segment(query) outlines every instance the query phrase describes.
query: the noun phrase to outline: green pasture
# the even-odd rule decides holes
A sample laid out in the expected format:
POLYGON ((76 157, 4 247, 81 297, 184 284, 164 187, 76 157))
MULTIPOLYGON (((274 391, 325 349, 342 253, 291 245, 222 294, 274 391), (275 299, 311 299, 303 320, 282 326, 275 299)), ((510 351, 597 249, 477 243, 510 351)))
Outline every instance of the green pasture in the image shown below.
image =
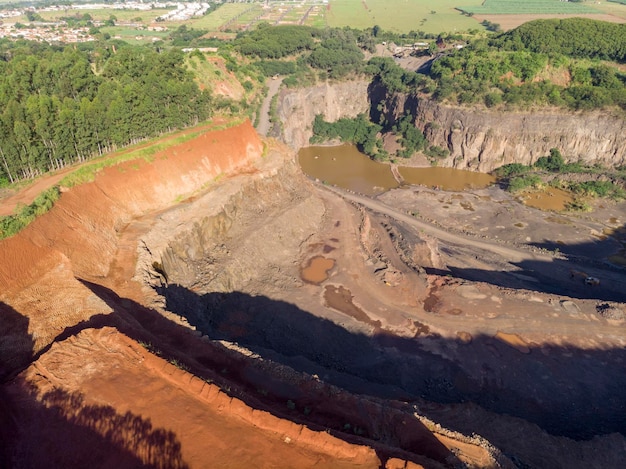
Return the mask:
POLYGON ((117 37, 131 44, 142 44, 153 43, 152 38, 156 37, 164 40, 169 36, 170 32, 168 31, 155 31, 139 30, 135 28, 120 26, 115 26, 111 27, 104 27, 100 28, 101 32, 110 34, 111 37, 117 37))
POLYGON ((465 12, 475 14, 489 15, 500 14, 587 14, 599 13, 599 10, 583 3, 569 2, 558 0, 526 0, 522 1, 516 0, 485 0, 481 4, 475 3, 475 6, 464 6, 459 8, 465 12))
POLYGON ((218 8, 206 15, 200 18, 190 20, 185 22, 194 28, 212 31, 218 31, 225 23, 249 10, 254 10, 258 11, 257 15, 261 13, 262 9, 260 4, 239 3, 225 3, 218 8))
POLYGON ((80 17, 88 13, 95 21, 103 21, 107 20, 112 16, 116 17, 119 22, 140 22, 146 24, 150 24, 158 17, 173 9, 134 10, 120 9, 68 9, 60 11, 46 11, 38 12, 43 19, 49 21, 56 21, 63 17, 75 16, 80 17))
POLYGON ((604 13, 613 15, 621 18, 626 19, 626 0, 616 0, 611 2, 607 1, 603 1, 593 5, 595 9, 596 8, 604 13))
POLYGON ((476 5, 481 0, 440 0, 436 3, 429 0, 330 0, 330 9, 326 11, 327 24, 332 27, 341 27, 348 26, 360 29, 369 28, 377 25, 386 30, 401 33, 412 31, 422 31, 428 33, 463 31, 473 29, 483 29, 477 21, 461 13, 455 8, 476 5))

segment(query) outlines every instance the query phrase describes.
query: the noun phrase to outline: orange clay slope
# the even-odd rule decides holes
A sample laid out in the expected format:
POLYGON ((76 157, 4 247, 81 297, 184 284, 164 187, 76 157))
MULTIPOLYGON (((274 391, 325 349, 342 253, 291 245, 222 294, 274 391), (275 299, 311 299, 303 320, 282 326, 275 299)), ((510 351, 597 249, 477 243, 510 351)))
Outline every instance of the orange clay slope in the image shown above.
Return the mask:
MULTIPOLYGON (((0 467, 184 467, 377 468, 385 464, 370 445, 345 441, 319 429, 285 419, 270 410, 254 408, 254 399, 233 397, 238 389, 215 385, 212 381, 233 359, 215 352, 216 347, 141 304, 141 289, 128 277, 110 281, 110 273, 120 249, 119 235, 130 221, 142 218, 146 220, 180 200, 194 195, 217 177, 251 171, 249 164, 263 155, 263 144, 249 122, 222 130, 208 131, 196 138, 155 155, 152 161, 133 160, 102 170, 92 182, 64 190, 56 206, 17 235, 0 242, 0 441, 0 467), (188 357, 190 372, 179 365, 188 357)), ((411 462, 385 457, 387 467, 421 467, 411 462)))

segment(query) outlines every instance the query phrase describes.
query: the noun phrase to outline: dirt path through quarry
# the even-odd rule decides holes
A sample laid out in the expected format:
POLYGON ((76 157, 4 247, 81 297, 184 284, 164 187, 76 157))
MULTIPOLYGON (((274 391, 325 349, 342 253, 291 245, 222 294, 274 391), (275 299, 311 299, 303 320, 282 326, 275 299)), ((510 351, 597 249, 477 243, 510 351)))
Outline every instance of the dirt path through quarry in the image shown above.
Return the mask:
POLYGON ((260 116, 257 130, 261 136, 267 136, 271 128, 270 115, 270 107, 272 99, 276 94, 280 88, 283 78, 273 78, 265 80, 268 87, 268 92, 263 101, 260 111, 260 116))
MULTIPOLYGON (((2 314, 15 317, 0 345, 31 346, 39 358, 0 391, 12 400, 22 456, 43 440, 52 454, 74 435, 100 455, 106 447, 121 468, 151 463, 148 449, 132 453, 132 441, 144 448, 151 435, 163 437, 173 467, 205 467, 208 462, 224 466, 365 467, 408 467, 404 460, 430 467, 513 467, 509 457, 529 467, 615 467, 624 446, 623 391, 626 386, 623 295, 624 275, 601 262, 619 243, 588 234, 603 231, 595 217, 577 219, 509 206, 496 189, 459 194, 404 187, 371 199, 313 183, 301 173, 290 150, 272 139, 261 142, 249 124, 176 147, 176 160, 159 159, 143 168, 100 174, 89 205, 101 209, 80 211, 66 192, 62 204, 75 230, 85 234, 44 245, 60 251, 10 296, 3 295, 2 314), (568 274, 572 265, 602 278, 602 284, 592 289, 568 274), (97 432, 117 422, 128 440, 104 443, 97 432), (552 232, 561 252, 546 252, 547 240, 531 237, 552 232), (220 177, 206 169, 218 166, 234 168, 220 177), (248 151, 255 158, 238 165, 237 155, 248 151), (105 188, 125 195, 113 201, 105 188), (138 436, 126 423, 147 431, 138 436), (125 203, 142 207, 125 213, 125 203), (217 178, 207 187, 207 175, 217 178)), ((32 242, 49 243, 52 224, 30 229, 32 242)), ((616 205, 597 213, 619 227, 622 208, 616 205)), ((67 220, 54 213, 45 216, 57 224, 67 220)), ((76 451, 82 462, 91 455, 76 451)))

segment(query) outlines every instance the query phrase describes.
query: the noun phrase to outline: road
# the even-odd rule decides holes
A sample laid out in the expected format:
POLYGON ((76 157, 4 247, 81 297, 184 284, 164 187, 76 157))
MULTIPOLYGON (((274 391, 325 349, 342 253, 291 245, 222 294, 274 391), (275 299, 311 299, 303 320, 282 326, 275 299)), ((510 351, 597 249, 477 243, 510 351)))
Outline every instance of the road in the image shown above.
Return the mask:
POLYGON ((263 136, 267 136, 271 128, 270 115, 270 109, 271 101, 278 91, 282 83, 282 78, 275 79, 271 78, 266 80, 269 90, 262 104, 260 112, 260 117, 257 129, 258 133, 263 136))
POLYGON ((445 230, 396 209, 378 200, 346 191, 336 187, 319 184, 319 186, 342 197, 346 200, 355 203, 405 224, 418 232, 428 235, 465 251, 474 251, 482 266, 486 263, 495 266, 492 271, 477 268, 472 265, 457 269, 476 276, 482 276, 481 280, 504 286, 511 286, 521 281, 529 289, 578 298, 591 298, 623 302, 626 298, 626 277, 623 271, 617 268, 604 267, 600 265, 559 258, 551 254, 532 251, 512 246, 505 246, 493 241, 481 240, 445 230), (580 278, 570 278, 570 270, 580 270, 601 279, 601 285, 597 286, 584 285, 580 278))
POLYGON ((522 262, 528 260, 550 262, 555 258, 551 255, 538 253, 534 253, 524 250, 492 243, 475 239, 450 232, 395 209, 375 199, 342 190, 335 187, 327 186, 323 187, 341 196, 345 199, 363 206, 367 208, 400 221, 417 230, 446 242, 463 246, 467 246, 494 253, 510 262, 522 262))

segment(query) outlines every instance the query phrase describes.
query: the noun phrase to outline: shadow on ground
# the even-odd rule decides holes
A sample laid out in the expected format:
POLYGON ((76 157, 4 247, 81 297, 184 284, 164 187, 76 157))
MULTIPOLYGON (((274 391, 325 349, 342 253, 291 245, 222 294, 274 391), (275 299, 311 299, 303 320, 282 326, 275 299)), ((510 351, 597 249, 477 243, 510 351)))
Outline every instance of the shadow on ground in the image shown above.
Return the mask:
POLYGON ((262 356, 287 365, 299 371, 317 375, 325 381, 357 393, 407 400, 422 398, 439 403, 473 402, 493 412, 520 417, 536 424, 551 433, 577 439, 587 439, 594 435, 615 432, 626 434, 626 421, 622 418, 626 403, 626 371, 623 366, 626 354, 624 349, 590 350, 554 346, 530 347, 524 352, 494 337, 473 337, 471 341, 452 340, 429 333, 410 339, 382 333, 372 337, 352 333, 329 321, 315 317, 291 304, 261 296, 251 296, 240 292, 208 294, 201 296, 175 284, 158 290, 167 299, 167 309, 185 316, 191 324, 212 338, 233 341, 262 356))
MULTIPOLYGON (((47 350, 49 346, 35 355, 32 349, 33 341, 28 331, 29 320, 4 303, 0 303, 0 321, 3 326, 1 339, 21 337, 14 355, 3 356, 0 363, 4 383, 0 388, 0 467, 24 468, 37 467, 61 468, 96 467, 112 466, 133 468, 162 467, 182 469, 188 467, 182 458, 180 443, 174 433, 165 429, 153 427, 151 421, 129 411, 119 414, 112 406, 87 404, 80 393, 56 388, 41 395, 34 387, 14 372, 26 366, 47 350)), ((90 327, 102 327, 111 322, 112 318, 102 315, 67 330, 54 341, 59 341, 90 327)))
MULTIPOLYGON (((181 456, 181 445, 174 433, 167 429, 153 428, 150 421, 128 412, 121 414, 109 406, 86 405, 82 395, 58 389, 40 396, 18 373, 49 350, 53 343, 61 342, 89 328, 113 327, 134 340, 147 344, 166 360, 177 363, 202 379, 218 384, 224 392, 240 399, 253 408, 265 410, 283 418, 307 425, 313 430, 326 431, 351 443, 371 445, 384 463, 389 457, 398 457, 427 465, 430 460, 455 468, 460 462, 417 418, 408 423, 395 416, 393 409, 373 405, 365 406, 358 399, 346 400, 347 393, 340 399, 334 387, 303 377, 304 384, 284 377, 284 370, 266 374, 259 360, 228 350, 218 342, 201 339, 187 328, 173 323, 156 311, 119 296, 114 292, 98 284, 81 282, 113 309, 113 313, 96 315, 88 320, 67 328, 42 350, 34 352, 28 329, 28 319, 4 304, 2 308, 21 331, 24 341, 31 341, 31 350, 25 351, 10 362, 1 363, 5 378, 1 387, 2 406, 9 410, 0 416, 0 434, 7 443, 0 452, 0 460, 8 467, 41 467, 38 462, 47 461, 46 467, 92 467, 97 458, 104 462, 113 457, 118 467, 188 467, 181 456)), ((334 326, 296 309, 294 320, 304 321, 311 331, 324 337, 334 326)), ((235 296, 251 301, 260 312, 267 309, 270 315, 292 306, 263 297, 235 296)), ((342 353, 345 347, 341 346, 336 349, 326 349, 320 365, 310 362, 322 376, 334 353, 342 353)), ((292 357, 281 355, 282 346, 276 342, 278 352, 263 350, 265 358, 272 358, 281 363, 290 364, 292 357)), ((203 299, 186 289, 175 289, 187 302, 203 299)), ((293 356, 299 348, 307 349, 297 334, 289 346, 293 356)), ((361 379, 362 390, 376 389, 376 384, 361 379)), ((375 394, 383 395, 388 386, 384 384, 375 394)), ((368 342, 364 337, 352 336, 366 346, 368 342)), ((223 326, 236 330, 236 319, 234 324, 223 326)), ((389 394, 407 394, 398 389, 389 394)), ((240 311, 234 309, 232 317, 236 318, 240 311)), ((335 374, 331 365, 328 372, 335 374)))

